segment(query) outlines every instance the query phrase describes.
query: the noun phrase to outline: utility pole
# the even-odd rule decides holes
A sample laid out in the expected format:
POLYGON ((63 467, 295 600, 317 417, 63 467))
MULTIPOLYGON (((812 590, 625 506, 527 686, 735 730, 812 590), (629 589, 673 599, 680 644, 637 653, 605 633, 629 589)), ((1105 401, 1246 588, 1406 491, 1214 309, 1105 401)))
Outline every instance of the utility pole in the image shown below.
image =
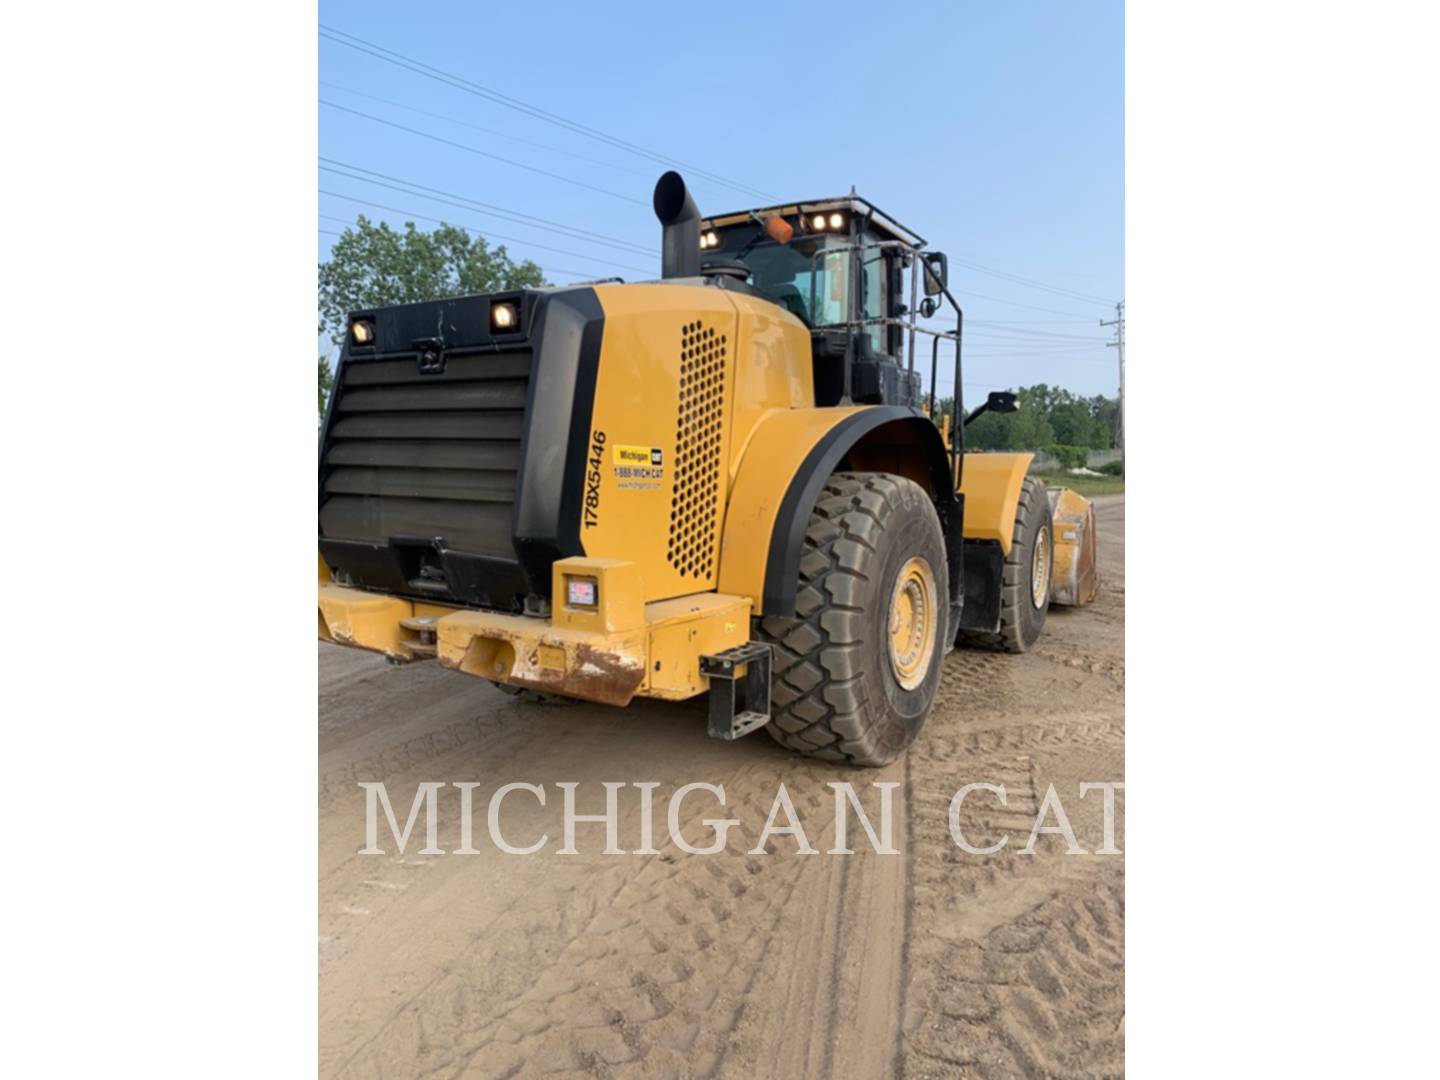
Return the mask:
POLYGON ((1124 300, 1116 303, 1116 320, 1099 322, 1101 327, 1116 327, 1116 341, 1106 343, 1108 347, 1117 347, 1119 367, 1118 432, 1117 443, 1121 453, 1122 471, 1125 458, 1125 427, 1124 420, 1125 396, 1124 330, 1124 300))

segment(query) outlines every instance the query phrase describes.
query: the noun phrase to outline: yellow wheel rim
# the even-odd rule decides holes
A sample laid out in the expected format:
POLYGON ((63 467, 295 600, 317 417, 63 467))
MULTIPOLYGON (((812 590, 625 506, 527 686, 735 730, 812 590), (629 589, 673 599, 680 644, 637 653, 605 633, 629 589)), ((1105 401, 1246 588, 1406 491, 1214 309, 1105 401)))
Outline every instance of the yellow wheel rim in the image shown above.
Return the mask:
POLYGON ((1050 530, 1042 527, 1036 538, 1032 555, 1032 601, 1036 609, 1044 608, 1048 600, 1050 588, 1050 530))
POLYGON ((894 676, 902 688, 912 691, 925 679, 936 645, 941 614, 935 578, 928 561, 915 556, 902 567, 897 577, 890 604, 889 619, 889 656, 894 676))

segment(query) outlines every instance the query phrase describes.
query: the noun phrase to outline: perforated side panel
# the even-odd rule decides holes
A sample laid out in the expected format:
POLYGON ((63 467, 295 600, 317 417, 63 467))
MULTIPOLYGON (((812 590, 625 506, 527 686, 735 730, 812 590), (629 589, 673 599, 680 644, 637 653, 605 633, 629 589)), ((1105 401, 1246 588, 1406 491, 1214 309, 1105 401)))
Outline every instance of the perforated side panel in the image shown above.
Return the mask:
POLYGON ((681 328, 680 382, 676 438, 676 454, 667 559, 681 575, 705 580, 714 573, 718 530, 718 509, 722 470, 721 454, 726 390, 726 336, 696 319, 681 328))

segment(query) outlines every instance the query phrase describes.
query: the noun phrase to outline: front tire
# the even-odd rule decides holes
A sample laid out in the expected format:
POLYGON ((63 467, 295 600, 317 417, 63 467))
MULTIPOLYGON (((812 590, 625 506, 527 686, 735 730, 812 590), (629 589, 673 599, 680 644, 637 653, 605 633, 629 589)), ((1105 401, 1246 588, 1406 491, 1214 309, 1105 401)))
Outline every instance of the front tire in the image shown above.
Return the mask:
POLYGON ((800 565, 795 618, 766 617, 760 621, 756 636, 774 647, 771 736, 782 745, 810 756, 866 767, 887 765, 916 740, 934 701, 944 653, 949 591, 946 551, 939 520, 928 492, 912 481, 888 473, 835 473, 827 483, 809 520, 800 565))

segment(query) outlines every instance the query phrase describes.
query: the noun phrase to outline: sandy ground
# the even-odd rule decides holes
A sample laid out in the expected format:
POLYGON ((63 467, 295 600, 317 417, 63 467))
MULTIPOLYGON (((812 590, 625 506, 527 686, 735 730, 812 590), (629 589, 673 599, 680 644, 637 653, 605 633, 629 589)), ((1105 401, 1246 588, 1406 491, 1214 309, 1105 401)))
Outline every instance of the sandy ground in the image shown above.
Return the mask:
MULTIPOLYGON (((1103 589, 1092 607, 1053 611, 1039 647, 1021 658, 960 649, 947 657, 939 702, 910 754, 883 771, 861 772, 817 764, 782 751, 761 732, 728 746, 705 737, 704 703, 550 707, 514 702, 487 684, 424 663, 395 668, 367 653, 320 645, 320 1063, 323 1076, 850 1077, 1108 1076, 1123 1072, 1123 856, 1066 855, 1062 837, 1041 835, 1034 855, 1020 854, 1046 790, 1052 783, 1086 852, 1102 846, 1102 794, 1078 795, 1080 782, 1123 781, 1124 497, 1097 498, 1103 589), (474 782, 475 855, 422 855, 423 819, 401 855, 381 818, 381 855, 363 856, 366 799, 358 781, 384 781, 402 824, 420 781, 474 782), (576 855, 562 855, 562 781, 576 781, 579 813, 603 811, 605 781, 655 781, 655 855, 603 855, 605 825, 579 823, 576 855), (873 821, 880 813, 873 781, 894 781, 895 855, 876 854, 852 817, 849 856, 833 855, 835 805, 827 780, 853 783, 873 821), (709 841, 705 818, 739 818, 723 854, 688 856, 667 840, 666 808, 671 791, 692 780, 724 785, 725 809, 702 791, 685 799, 679 821, 692 845, 709 841), (516 780, 545 786, 546 808, 524 791, 508 797, 501 824, 512 845, 550 836, 538 855, 505 855, 488 841, 485 810, 495 787, 516 780), (799 855, 790 836, 772 837, 767 854, 749 854, 782 781, 817 855, 799 855), (972 846, 1010 837, 997 855, 969 856, 951 841, 946 814, 955 791, 973 781, 1005 785, 1006 806, 983 790, 965 798, 958 821, 972 846)), ((451 786, 440 792, 440 847, 459 847, 459 792, 451 786)), ((638 790, 620 791, 620 846, 640 848, 638 790)), ((1116 844, 1124 849, 1122 790, 1116 844)))

